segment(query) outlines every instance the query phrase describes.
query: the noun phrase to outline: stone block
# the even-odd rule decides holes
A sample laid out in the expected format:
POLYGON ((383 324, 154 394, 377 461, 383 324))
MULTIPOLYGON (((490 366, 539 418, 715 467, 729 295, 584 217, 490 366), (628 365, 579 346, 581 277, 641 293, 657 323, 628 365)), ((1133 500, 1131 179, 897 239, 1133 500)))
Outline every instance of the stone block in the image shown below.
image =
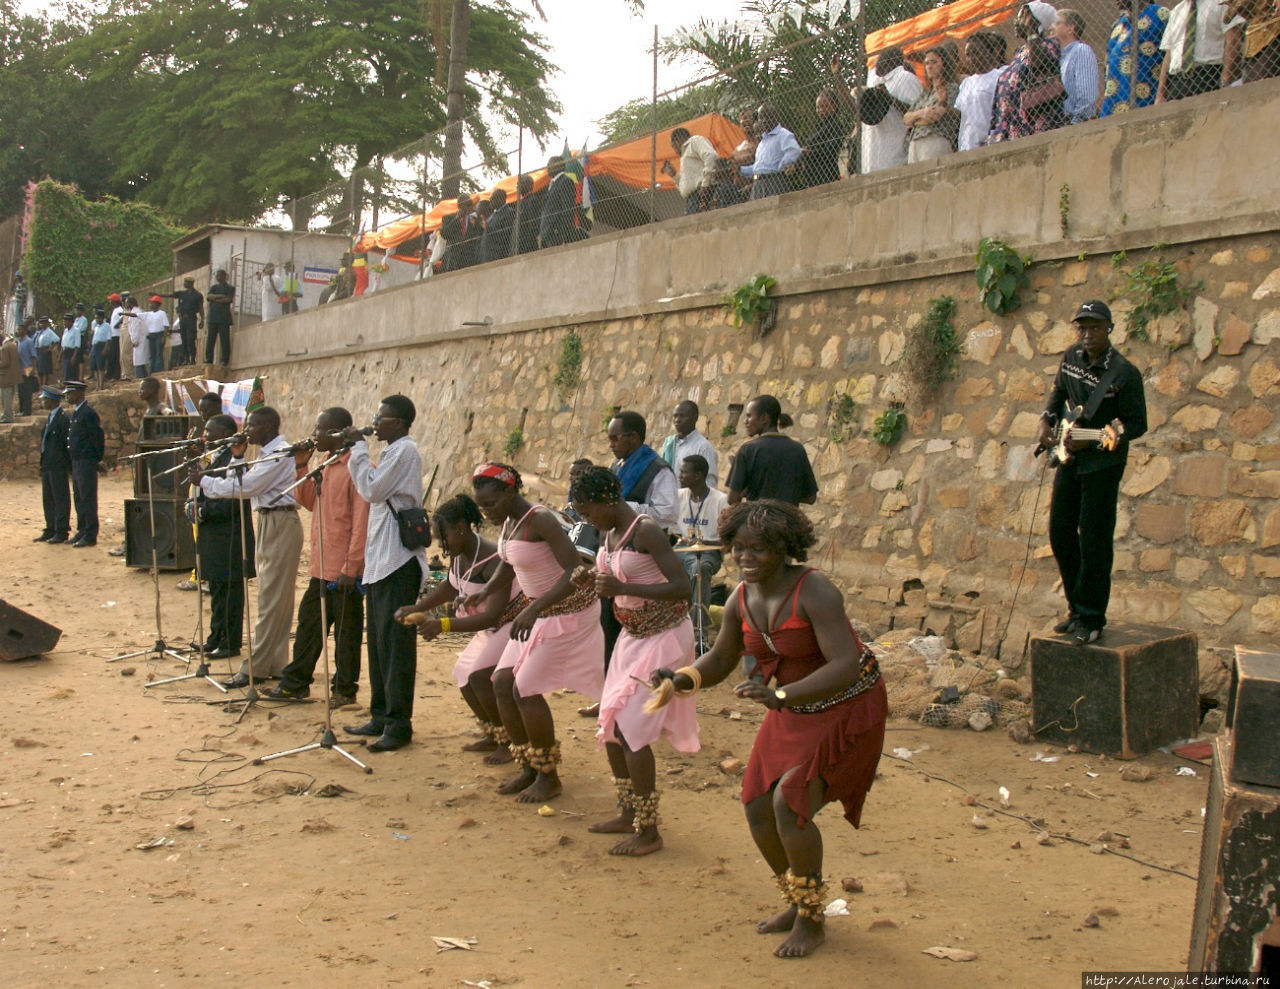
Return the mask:
POLYGON ((1134 464, 1132 456, 1121 485, 1121 492, 1128 497, 1137 497, 1145 495, 1156 489, 1168 479, 1173 468, 1169 457, 1153 456, 1143 464, 1134 464))
POLYGON ((1251 332, 1251 342, 1264 346, 1280 338, 1280 310, 1274 309, 1262 314, 1254 325, 1251 332))
POLYGON ((1256 302, 1274 296, 1280 295, 1280 267, 1270 272, 1252 293, 1252 297, 1256 302))
POLYGON ((947 509, 967 508, 969 502, 970 494, 968 486, 954 486, 939 489, 935 496, 937 502, 940 507, 947 509))
POLYGON ((1210 264, 1216 266, 1227 266, 1233 264, 1235 260, 1235 253, 1230 248, 1213 253, 1209 260, 1210 264))
POLYGON ((1241 607, 1243 602, 1240 596, 1222 587, 1204 587, 1191 592, 1184 597, 1187 603, 1208 625, 1221 626, 1231 619, 1241 607))
POLYGON ((1235 554, 1225 554, 1218 557, 1219 566, 1230 576, 1236 580, 1242 580, 1246 574, 1247 566, 1246 556, 1235 554))
POLYGON ((1156 392, 1167 397, 1175 397, 1184 393, 1189 375, 1189 370, 1181 361, 1171 360, 1158 371, 1152 380, 1153 387, 1156 392))
POLYGON ((1222 410, 1207 405, 1198 404, 1184 406, 1174 413, 1171 420, 1173 424, 1189 432, 1196 432, 1216 429, 1222 415, 1222 410))
POLYGON ((993 396, 995 391, 994 382, 988 378, 974 378, 966 377, 957 384, 955 391, 955 401, 958 406, 963 406, 980 399, 993 396))
POLYGON ((1161 548, 1149 549, 1142 551, 1139 560, 1139 569, 1145 572, 1160 572, 1170 570, 1172 563, 1172 550, 1166 547, 1161 548))
POLYGON ((1259 599, 1250 610, 1252 630, 1255 634, 1274 635, 1280 632, 1280 595, 1267 595, 1259 599))
POLYGON ((1014 403, 1030 403, 1042 401, 1048 393, 1048 385, 1042 377, 1030 369, 1024 368, 1017 368, 1010 373, 1004 384, 1003 397, 1006 401, 1014 403))
POLYGON ((1280 368, 1269 358, 1264 357, 1256 362, 1249 371, 1247 377, 1248 386, 1256 398, 1280 393, 1280 368))
POLYGON ((1139 584, 1117 581, 1112 597, 1122 615, 1131 620, 1160 623, 1171 621, 1178 613, 1181 603, 1181 589, 1167 582, 1149 580, 1139 584))
POLYGON ((1265 550, 1280 545, 1280 508, 1270 510, 1263 523, 1260 543, 1260 547, 1265 550))
POLYGON ((1221 299, 1231 299, 1244 297, 1249 294, 1249 283, 1238 280, 1229 280, 1223 283, 1220 295, 1221 299))
POLYGON ((1087 261, 1077 261, 1064 264, 1060 283, 1064 287, 1073 287, 1086 284, 1089 274, 1089 265, 1087 261))
POLYGON ((1225 398, 1234 390, 1240 379, 1239 369, 1231 365, 1220 365, 1197 382, 1196 386, 1197 390, 1219 398, 1225 398))
POLYGON ((1219 454, 1186 457, 1179 460, 1175 468, 1173 486, 1178 494, 1207 498, 1218 497, 1225 494, 1227 481, 1227 458, 1219 454))
POLYGON ((1144 500, 1137 508, 1135 520, 1135 528, 1142 537, 1158 544, 1173 542, 1183 537, 1186 532, 1186 510, 1182 504, 1170 505, 1160 504, 1144 500))
POLYGON ((1037 349, 1040 354, 1051 355, 1060 355, 1077 342, 1078 334, 1073 325, 1069 322, 1057 321, 1045 332, 1040 335, 1037 345, 1037 349))
POLYGON ((990 321, 984 321, 971 329, 965 337, 963 349, 965 359, 988 365, 992 362, 999 350, 1003 337, 1001 329, 990 321))
POLYGON ((1213 351, 1218 311, 1219 306, 1200 295, 1194 301, 1192 315, 1193 336, 1192 340, 1197 357, 1202 361, 1207 359, 1213 351))
POLYGON ((903 475, 901 471, 894 469, 884 469, 872 473, 869 483, 873 491, 889 491, 897 488, 903 480, 903 475))
POLYGON ((1272 556, 1265 556, 1261 554, 1253 554, 1252 559, 1253 572, 1256 577, 1263 579, 1273 579, 1280 578, 1280 557, 1272 556))
POLYGON ((1259 404, 1253 404, 1242 408, 1233 413, 1229 420, 1232 431, 1244 439, 1252 439, 1262 432, 1273 420, 1273 414, 1266 406, 1259 404))
POLYGON ((1198 503, 1192 506, 1190 518, 1190 534, 1204 546, 1215 546, 1237 541, 1252 541, 1255 537, 1255 528, 1252 515, 1246 503, 1238 499, 1224 499, 1219 501, 1198 503))
POLYGON ((1021 323, 1018 323, 1011 332, 1008 348, 1016 353, 1024 360, 1031 360, 1034 356, 1035 352, 1021 323))
POLYGON ((1228 490, 1232 493, 1248 497, 1276 499, 1280 497, 1280 470, 1258 471, 1247 468, 1238 468, 1231 472, 1228 482, 1228 490))
POLYGON ((1201 579, 1209 567, 1209 563, 1201 558, 1184 556, 1178 558, 1175 564, 1175 575, 1180 582, 1187 584, 1194 584, 1201 579))
POLYGON ((1039 432, 1040 418, 1039 414, 1035 412, 1024 411, 1017 414, 1009 428, 1008 435, 1012 438, 1032 440, 1036 438, 1039 432))
POLYGON ((1223 356, 1235 356, 1240 354, 1250 339, 1251 333, 1251 328, 1248 322, 1233 313, 1229 313, 1223 319, 1219 328, 1220 338, 1218 345, 1218 353, 1223 356))

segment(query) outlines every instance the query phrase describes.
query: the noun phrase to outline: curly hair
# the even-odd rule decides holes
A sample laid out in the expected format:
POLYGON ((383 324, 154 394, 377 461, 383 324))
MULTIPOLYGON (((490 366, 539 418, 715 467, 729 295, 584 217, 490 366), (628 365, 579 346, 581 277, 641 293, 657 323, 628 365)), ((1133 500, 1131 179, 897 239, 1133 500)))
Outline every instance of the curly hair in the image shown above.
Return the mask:
POLYGON ((570 486, 569 497, 570 501, 580 504, 594 503, 605 504, 616 504, 622 500, 622 492, 620 482, 616 475, 605 467, 591 466, 583 469, 570 486))
POLYGON ((762 499, 754 501, 743 501, 725 510, 719 519, 718 530, 721 541, 726 545, 730 544, 741 529, 750 527, 771 548, 798 562, 806 561, 808 549, 817 543, 812 523, 806 515, 790 503, 775 499, 762 499))
POLYGON ((463 523, 474 529, 480 527, 483 523, 483 517, 478 507, 473 499, 465 493, 458 493, 454 497, 438 506, 433 515, 434 521, 442 527, 463 523))

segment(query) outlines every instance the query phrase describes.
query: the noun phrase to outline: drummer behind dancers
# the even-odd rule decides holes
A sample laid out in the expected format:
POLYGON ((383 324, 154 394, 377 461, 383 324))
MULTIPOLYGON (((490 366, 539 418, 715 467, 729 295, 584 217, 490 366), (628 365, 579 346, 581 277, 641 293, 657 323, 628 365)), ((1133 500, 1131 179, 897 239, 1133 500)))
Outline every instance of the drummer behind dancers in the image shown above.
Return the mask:
MULTIPOLYGON (((209 583, 211 617, 208 638, 202 646, 207 658, 227 658, 240 655, 242 645, 245 577, 254 578, 254 534, 250 506, 244 501, 232 498, 212 498, 200 487, 195 487, 193 497, 188 503, 188 516, 195 524, 200 578, 209 583), (242 555, 241 534, 243 530, 245 550, 242 555)), ((209 418, 204 427, 205 444, 209 446, 234 435, 237 427, 234 419, 227 415, 218 414, 209 418)), ((208 477, 224 477, 233 458, 232 448, 225 445, 214 454, 206 472, 208 477)))
POLYGON ((689 668, 657 671, 656 680, 669 679, 659 696, 688 694, 729 677, 743 653, 755 658, 758 674, 733 688, 736 694, 768 708, 751 753, 743 781, 742 798, 753 839, 772 871, 788 907, 756 925, 759 933, 789 932, 774 954, 785 958, 806 956, 824 940, 822 838, 812 819, 827 802, 840 800, 847 820, 857 828, 864 799, 873 782, 883 742, 888 701, 874 656, 860 642, 846 616, 842 594, 825 576, 801 564, 816 541, 811 523, 798 508, 779 500, 765 499, 733 505, 721 518, 720 533, 744 579, 729 599, 715 645, 689 668))
POLYGON ((427 566, 424 548, 407 549, 401 539, 395 512, 422 504, 422 458, 409 432, 416 417, 415 405, 404 395, 392 395, 383 399, 374 420, 375 436, 386 445, 377 465, 373 465, 362 432, 352 427, 344 430, 343 439, 353 443, 348 467, 357 491, 370 505, 365 557, 367 647, 371 698, 371 718, 363 725, 344 729, 350 734, 368 736, 367 751, 390 751, 401 748, 411 740, 416 670, 416 643, 414 630, 395 621, 395 611, 414 600, 427 566))
MULTIPOLYGON (((267 463, 259 463, 223 477, 198 476, 198 483, 208 497, 250 499, 258 518, 256 567, 258 574, 258 610, 251 647, 254 660, 254 678, 259 680, 279 677, 289 660, 288 636, 293 616, 296 578, 303 537, 294 495, 285 491, 294 484, 294 458, 284 454, 290 444, 280 433, 280 417, 276 410, 265 405, 248 414, 245 428, 246 442, 232 447, 231 468, 242 462, 248 444, 260 447, 260 459, 279 458, 267 463)), ((229 688, 239 688, 251 685, 247 660, 235 675, 222 683, 229 688)))
POLYGON ((429 642, 444 632, 476 632, 458 657, 453 673, 463 697, 476 718, 485 738, 463 746, 463 751, 488 753, 484 761, 492 766, 511 762, 508 736, 502 722, 491 680, 495 669, 509 641, 511 622, 528 602, 521 593, 518 583, 512 580, 505 595, 495 583, 495 592, 486 598, 481 609, 471 609, 465 599, 482 591, 501 564, 495 544, 477 533, 484 520, 472 497, 461 493, 440 506, 433 514, 434 534, 450 558, 447 580, 438 583, 414 604, 397 609, 396 619, 403 622, 412 613, 421 613, 457 601, 453 616, 424 619, 417 627, 422 638, 429 642))
MULTIPOLYGON (((721 515, 728 505, 727 494, 708 486, 709 463, 702 455, 692 454, 685 457, 680 464, 678 477, 680 485, 677 520, 679 545, 719 544, 718 523, 721 515)), ((700 596, 693 602, 706 610, 710 606, 711 579, 721 568, 723 560, 721 549, 712 549, 680 554, 679 558, 693 585, 693 594, 700 596), (703 577, 700 582, 695 579, 700 569, 703 577)), ((700 654, 707 647, 708 643, 700 641, 697 645, 700 654)))
POLYGON ((658 796, 652 744, 664 736, 677 751, 691 753, 699 750, 696 712, 692 698, 681 698, 653 712, 645 710, 651 695, 643 687, 659 668, 682 666, 693 661, 694 631, 688 615, 689 581, 663 529, 647 516, 637 514, 624 500, 618 478, 608 469, 593 467, 584 471, 569 490, 574 509, 593 523, 602 535, 593 580, 598 595, 611 598, 622 627, 607 674, 600 706, 597 739, 605 749, 617 792, 619 815, 589 828, 593 833, 635 833, 610 849, 613 855, 642 856, 660 850, 664 843, 658 829, 658 796))
MULTIPOLYGON (((298 503, 312 512, 310 543, 310 579, 299 606, 291 661, 281 673, 279 684, 265 693, 269 697, 280 699, 307 699, 323 644, 332 630, 335 639, 329 698, 331 709, 355 703, 360 674, 364 613, 361 579, 363 574, 369 504, 356 491, 348 469, 349 451, 324 468, 318 512, 315 485, 310 479, 293 490, 298 503), (323 521, 323 571, 321 567, 321 521, 323 521), (325 625, 321 624, 321 598, 324 602, 325 625)), ((326 460, 343 446, 337 432, 352 425, 352 415, 343 407, 332 407, 318 414, 310 441, 326 460)), ((311 449, 295 452, 295 480, 300 480, 310 472, 311 449)))
POLYGON ((484 463, 473 471, 474 498, 489 522, 503 525, 497 546, 502 563, 475 603, 477 607, 491 594, 500 593, 507 574, 513 572, 529 602, 512 623, 511 637, 493 677, 495 696, 510 738, 510 751, 522 768, 520 774, 498 788, 501 794, 517 794, 518 802, 541 803, 563 792, 557 770, 561 755, 551 712, 543 694, 564 687, 595 699, 600 698, 604 680, 604 637, 600 625, 600 606, 593 585, 576 585, 572 578, 582 561, 554 511, 529 502, 520 492, 521 480, 515 469, 503 464, 484 463))

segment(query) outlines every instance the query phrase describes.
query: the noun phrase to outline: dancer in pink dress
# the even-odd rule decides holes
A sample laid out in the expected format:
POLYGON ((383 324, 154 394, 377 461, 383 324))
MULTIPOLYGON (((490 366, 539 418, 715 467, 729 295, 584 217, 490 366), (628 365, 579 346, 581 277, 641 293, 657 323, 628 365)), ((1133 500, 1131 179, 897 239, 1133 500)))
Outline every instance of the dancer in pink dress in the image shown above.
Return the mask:
POLYGON ((622 626, 608 670, 600 706, 597 737, 606 750, 618 795, 619 815, 589 828, 594 833, 635 833, 610 849, 613 855, 644 856, 664 847, 658 826, 656 775, 652 744, 664 736, 676 751, 691 753, 699 750, 695 704, 691 697, 680 698, 653 713, 644 710, 650 694, 644 687, 659 668, 683 666, 694 660, 694 632, 688 613, 690 582, 664 531, 650 517, 639 515, 623 500, 619 478, 605 467, 587 467, 571 485, 569 497, 575 511, 601 532, 594 581, 599 596, 613 598, 614 613, 622 626))
POLYGON ((475 498, 486 519, 503 527, 497 546, 502 563, 484 589, 467 603, 474 607, 501 590, 502 582, 514 574, 530 603, 512 621, 511 637, 493 677, 495 696, 510 738, 510 752, 523 766, 520 774, 498 788, 501 794, 516 794, 519 802, 540 803, 563 792, 556 769, 562 758, 551 712, 543 694, 564 687, 598 700, 604 681, 604 643, 599 621, 599 602, 592 584, 575 584, 572 577, 582 560, 554 512, 521 496, 519 473, 503 464, 481 464, 472 475, 475 498))
POLYGON ((485 738, 463 746, 463 751, 486 752, 485 762, 494 766, 512 761, 507 733, 503 726, 490 678, 509 640, 511 621, 525 603, 518 584, 511 580, 505 598, 498 587, 479 611, 467 607, 464 598, 481 591, 500 566, 495 545, 477 535, 484 518, 470 496, 461 493, 440 506, 432 516, 436 537, 451 559, 447 580, 436 585, 412 605, 398 609, 395 618, 402 622, 412 613, 421 613, 455 601, 454 615, 443 619, 427 618, 418 625, 420 637, 430 642, 443 632, 477 632, 458 658, 453 674, 464 698, 477 719, 485 738))

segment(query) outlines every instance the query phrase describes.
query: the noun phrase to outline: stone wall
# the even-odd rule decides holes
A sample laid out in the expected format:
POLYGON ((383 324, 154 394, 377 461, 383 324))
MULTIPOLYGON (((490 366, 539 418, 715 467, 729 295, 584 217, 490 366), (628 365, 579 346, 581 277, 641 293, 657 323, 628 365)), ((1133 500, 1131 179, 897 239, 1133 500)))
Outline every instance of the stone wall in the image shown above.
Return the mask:
MULTIPOLYGON (((105 463, 114 465, 118 457, 133 452, 145 405, 138 399, 134 382, 127 381, 116 384, 106 391, 88 396, 91 404, 98 412, 103 425, 105 444, 105 463)), ((0 479, 39 479, 39 449, 46 416, 42 411, 40 399, 36 397, 33 401, 33 416, 0 426, 0 479)))

